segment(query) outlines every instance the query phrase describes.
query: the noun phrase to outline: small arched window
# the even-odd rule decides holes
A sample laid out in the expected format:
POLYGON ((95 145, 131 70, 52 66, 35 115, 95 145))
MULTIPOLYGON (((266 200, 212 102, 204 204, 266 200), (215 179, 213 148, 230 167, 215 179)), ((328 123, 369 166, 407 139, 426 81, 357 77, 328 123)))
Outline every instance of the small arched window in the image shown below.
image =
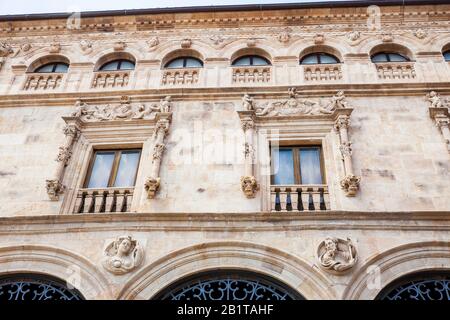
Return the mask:
POLYGON ((118 59, 120 60, 116 60, 108 62, 102 65, 99 70, 102 71, 109 71, 128 70, 133 70, 135 67, 135 63, 129 60, 123 59, 118 59))
POLYGON ((203 66, 203 62, 200 60, 196 58, 190 57, 180 57, 173 59, 166 63, 165 68, 169 69, 182 68, 200 68, 203 66))
POLYGON ((393 62, 404 62, 411 61, 407 57, 398 53, 383 52, 372 55, 371 60, 374 63, 393 62))
POLYGON ((306 65, 315 64, 335 64, 339 63, 339 60, 334 56, 330 54, 319 52, 320 53, 315 53, 309 54, 305 56, 300 60, 300 64, 306 65))
POLYGON ((443 54, 445 61, 450 62, 450 50, 446 51, 443 53, 443 54))
POLYGON ((269 60, 261 56, 255 55, 248 55, 237 58, 233 61, 232 65, 235 66, 263 66, 270 65, 270 64, 269 60))
POLYGON ((56 62, 54 63, 49 63, 41 66, 37 68, 34 72, 37 73, 65 73, 68 71, 69 65, 65 63, 60 62, 56 62))

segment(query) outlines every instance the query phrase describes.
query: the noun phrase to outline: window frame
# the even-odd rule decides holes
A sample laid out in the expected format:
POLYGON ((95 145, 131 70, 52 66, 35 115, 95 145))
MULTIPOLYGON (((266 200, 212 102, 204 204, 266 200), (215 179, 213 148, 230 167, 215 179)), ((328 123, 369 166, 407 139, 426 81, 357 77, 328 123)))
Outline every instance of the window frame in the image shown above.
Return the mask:
POLYGON ((392 63, 407 62, 411 62, 411 59, 408 57, 402 54, 397 52, 386 51, 382 51, 371 55, 371 57, 370 58, 372 63, 392 63), (390 61, 390 54, 395 54, 400 56, 406 60, 404 61, 390 61), (385 55, 387 61, 375 62, 373 61, 373 57, 374 57, 381 54, 385 55))
POLYGON ((69 64, 62 62, 50 62, 41 65, 35 68, 36 69, 32 72, 35 73, 67 73, 70 66, 69 64), (57 69, 58 65, 62 65, 67 66, 67 70, 63 72, 56 72, 56 67, 57 69), (53 64, 52 71, 47 72, 45 71, 38 71, 38 70, 48 66, 49 66, 53 64))
POLYGON ((232 61, 231 66, 236 67, 247 67, 251 66, 258 67, 264 67, 271 66, 271 64, 270 60, 260 55, 244 55, 238 57, 232 61), (255 65, 253 64, 253 60, 255 57, 259 58, 265 61, 268 64, 262 65, 255 65), (250 62, 250 64, 248 65, 236 65, 235 63, 240 60, 245 58, 249 58, 250 62))
POLYGON ((447 50, 443 51, 442 56, 443 54, 444 61, 449 62, 450 62, 450 50, 447 50), (448 61, 447 59, 445 55, 448 55, 448 61))
POLYGON ((189 69, 189 68, 193 69, 198 68, 202 68, 204 64, 203 61, 195 57, 191 56, 179 56, 181 57, 177 57, 170 60, 164 65, 164 69, 189 69), (201 66, 192 67, 186 66, 187 64, 187 60, 190 59, 195 60, 199 62, 201 66), (168 67, 168 65, 177 60, 183 60, 183 66, 181 67, 168 67))
POLYGON ((120 149, 94 149, 91 157, 89 161, 88 169, 84 179, 83 188, 88 189, 98 189, 121 188, 134 188, 136 184, 136 180, 142 155, 142 148, 122 148, 120 149), (96 156, 100 152, 114 152, 114 158, 112 167, 108 179, 108 186, 101 188, 88 188, 89 183, 91 178, 96 156), (122 152, 128 152, 130 151, 139 151, 139 159, 137 164, 136 169, 133 186, 125 187, 113 187, 116 180, 120 162, 122 152))
MULTIPOLYGON (((282 146, 278 146, 277 149, 292 149, 293 160, 294 170, 294 185, 302 185, 301 170, 301 165, 300 167, 301 162, 300 149, 319 149, 320 172, 321 176, 321 184, 324 185, 326 184, 325 170, 323 150, 322 145, 313 144, 311 145, 297 145, 287 146, 289 145, 282 146)), ((275 175, 271 173, 270 182, 272 186, 277 186, 274 182, 275 175)), ((271 169, 272 167, 272 151, 274 147, 270 145, 270 157, 271 169)))
POLYGON ((315 65, 313 64, 304 64, 303 62, 307 57, 314 56, 317 58, 317 63, 314 64, 318 65, 316 64, 322 65, 339 64, 341 63, 339 59, 335 56, 326 52, 312 52, 314 53, 306 54, 299 60, 299 64, 307 66, 308 65, 315 65), (329 63, 322 63, 321 60, 321 55, 325 55, 334 59, 337 62, 329 63))
POLYGON ((135 70, 136 64, 134 61, 127 59, 116 59, 109 61, 102 64, 98 70, 99 72, 103 72, 120 71, 126 71, 135 70), (134 69, 122 69, 120 68, 122 63, 124 61, 132 63, 134 67, 132 68, 134 69), (104 66, 116 62, 117 62, 117 69, 113 70, 103 70, 104 66))

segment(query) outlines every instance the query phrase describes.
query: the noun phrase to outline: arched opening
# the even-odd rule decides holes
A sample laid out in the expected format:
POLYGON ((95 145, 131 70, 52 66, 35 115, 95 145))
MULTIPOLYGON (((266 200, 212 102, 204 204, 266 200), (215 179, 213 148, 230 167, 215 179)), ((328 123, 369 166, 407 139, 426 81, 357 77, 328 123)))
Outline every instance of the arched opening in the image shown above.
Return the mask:
POLYGON ((19 273, 0 276, 0 302, 5 301, 37 301, 78 300, 84 300, 84 298, 78 290, 70 286, 60 279, 46 275, 40 274, 23 274, 19 273))
POLYGON ((450 62, 450 43, 446 45, 445 45, 442 50, 442 52, 444 59, 446 62, 450 62))
POLYGON ((257 55, 246 55, 238 58, 233 61, 232 64, 234 66, 265 66, 270 65, 270 61, 264 57, 257 55))
POLYGON ((112 52, 114 53, 107 54, 103 56, 97 61, 95 66, 94 71, 109 71, 128 70, 132 70, 135 68, 136 60, 132 54, 125 52, 112 52))
POLYGON ((450 271, 426 271, 428 272, 413 273, 400 278, 387 285, 376 297, 377 300, 419 300, 426 301, 441 300, 450 301, 450 271))
POLYGON ((38 59, 31 63, 28 68, 27 72, 32 73, 65 73, 69 70, 70 62, 66 57, 59 55, 48 55, 50 56, 45 56, 38 59))
POLYGON ((393 62, 407 62, 413 60, 413 56, 411 51, 407 48, 401 45, 395 44, 381 44, 374 47, 370 52, 371 61, 374 63, 393 62))
POLYGON ((293 289, 286 285, 268 276, 243 270, 221 270, 223 271, 205 272, 182 279, 168 286, 155 296, 154 300, 169 300, 190 301, 194 300, 213 301, 240 301, 285 300, 304 300, 305 298, 293 289))
POLYGON ((300 64, 304 65, 313 64, 336 64, 341 63, 342 57, 339 51, 332 47, 325 45, 316 45, 305 48, 299 55, 299 60, 300 64))
POLYGON ((186 56, 181 57, 175 58, 171 60, 164 65, 164 68, 169 69, 193 68, 199 68, 203 67, 203 63, 201 60, 194 57, 186 56))

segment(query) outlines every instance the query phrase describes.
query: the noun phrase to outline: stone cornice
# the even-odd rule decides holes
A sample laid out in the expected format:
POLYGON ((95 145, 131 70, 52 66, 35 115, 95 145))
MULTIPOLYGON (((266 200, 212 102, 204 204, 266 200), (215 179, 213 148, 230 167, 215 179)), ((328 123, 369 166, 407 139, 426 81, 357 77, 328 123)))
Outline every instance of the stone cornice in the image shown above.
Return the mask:
POLYGON ((195 214, 175 213, 93 214, 71 215, 30 216, 0 217, 0 235, 65 233, 72 232, 131 231, 141 232, 160 231, 209 232, 255 232, 317 230, 380 230, 403 231, 450 231, 450 212, 433 212, 429 211, 413 212, 367 212, 334 211, 323 213, 285 213, 281 214, 265 212, 247 213, 199 213, 195 214))
MULTIPOLYGON (((145 89, 141 90, 123 90, 86 92, 35 94, 1 95, 0 107, 41 106, 73 105, 81 96, 85 102, 94 103, 108 103, 119 102, 122 96, 132 97, 133 101, 142 102, 158 100, 170 94, 174 101, 180 100, 185 101, 198 101, 214 99, 231 100, 240 100, 243 94, 249 93, 256 98, 266 99, 277 98, 281 95, 285 95, 286 91, 293 86, 269 86, 244 87, 198 88, 145 89)), ((443 95, 450 95, 450 82, 430 82, 428 83, 401 83, 379 84, 323 84, 294 86, 302 97, 321 97, 333 95, 338 90, 344 90, 347 97, 405 96, 424 96, 431 88, 443 95)))

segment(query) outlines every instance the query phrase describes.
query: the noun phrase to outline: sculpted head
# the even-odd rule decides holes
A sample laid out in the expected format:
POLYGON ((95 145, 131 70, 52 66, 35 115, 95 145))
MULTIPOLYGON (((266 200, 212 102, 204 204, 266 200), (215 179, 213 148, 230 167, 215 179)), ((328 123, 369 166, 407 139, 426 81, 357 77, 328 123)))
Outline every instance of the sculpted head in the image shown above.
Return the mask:
POLYGON ((120 254, 125 255, 129 254, 133 246, 133 241, 132 243, 131 237, 121 237, 120 239, 119 237, 117 251, 120 254))
POLYGON ((338 243, 337 239, 329 237, 327 237, 324 241, 325 245, 325 249, 330 252, 336 252, 337 250, 338 243))

